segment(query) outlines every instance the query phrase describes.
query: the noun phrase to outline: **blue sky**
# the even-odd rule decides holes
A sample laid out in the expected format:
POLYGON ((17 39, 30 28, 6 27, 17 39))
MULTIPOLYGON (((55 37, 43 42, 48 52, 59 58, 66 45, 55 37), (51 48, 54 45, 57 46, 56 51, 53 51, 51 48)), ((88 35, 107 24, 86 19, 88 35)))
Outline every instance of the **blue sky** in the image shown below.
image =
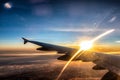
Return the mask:
POLYGON ((0 0, 0 44, 5 45, 10 44, 10 45, 14 44, 21 43, 21 37, 25 37, 34 40, 38 40, 42 42, 62 43, 71 43, 84 38, 86 37, 91 39, 104 32, 110 29, 115 29, 115 31, 107 36, 99 40, 99 42, 106 43, 111 43, 115 44, 115 42, 120 40, 120 10, 120 2, 116 0, 108 0, 110 1, 104 0, 55 0, 0 0), (8 3, 9 5, 8 7, 4 4, 8 3))

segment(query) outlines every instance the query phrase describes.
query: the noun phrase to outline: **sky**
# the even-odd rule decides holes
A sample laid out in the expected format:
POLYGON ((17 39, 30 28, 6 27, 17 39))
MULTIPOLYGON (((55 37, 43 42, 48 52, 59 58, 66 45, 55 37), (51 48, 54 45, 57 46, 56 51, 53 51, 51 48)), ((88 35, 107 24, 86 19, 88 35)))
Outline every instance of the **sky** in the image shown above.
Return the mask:
POLYGON ((102 44, 110 44, 119 45, 120 43, 120 1, 118 0, 0 0, 0 48, 15 47, 23 47, 23 42, 21 38, 22 37, 24 37, 33 40, 55 44, 73 44, 78 42, 78 43, 82 40, 89 39, 87 40, 91 39, 104 32, 111 29, 115 29, 116 30, 112 33, 104 37, 97 41, 97 43, 102 44))

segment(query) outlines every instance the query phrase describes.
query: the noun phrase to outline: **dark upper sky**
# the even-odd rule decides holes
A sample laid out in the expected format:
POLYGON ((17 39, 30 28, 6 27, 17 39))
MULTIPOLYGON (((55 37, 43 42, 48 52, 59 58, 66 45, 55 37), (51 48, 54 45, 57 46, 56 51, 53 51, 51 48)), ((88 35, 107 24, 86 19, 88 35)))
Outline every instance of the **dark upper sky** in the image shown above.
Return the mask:
POLYGON ((91 38, 95 37, 101 33, 102 33, 110 29, 115 29, 115 32, 101 39, 100 38, 100 42, 104 42, 111 43, 120 42, 120 4, 119 0, 0 0, 0 44, 5 45, 9 44, 20 43, 20 39, 21 37, 25 37, 45 42, 54 42, 56 43, 69 42, 71 43, 76 41, 79 39, 87 38, 91 38))

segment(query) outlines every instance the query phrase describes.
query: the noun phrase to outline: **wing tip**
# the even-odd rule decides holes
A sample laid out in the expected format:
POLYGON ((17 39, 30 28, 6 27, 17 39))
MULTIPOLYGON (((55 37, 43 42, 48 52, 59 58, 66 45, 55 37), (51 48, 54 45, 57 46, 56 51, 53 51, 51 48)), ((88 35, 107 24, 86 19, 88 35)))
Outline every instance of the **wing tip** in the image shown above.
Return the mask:
POLYGON ((28 41, 26 38, 22 37, 23 41, 24 39, 24 43, 25 45, 28 41))

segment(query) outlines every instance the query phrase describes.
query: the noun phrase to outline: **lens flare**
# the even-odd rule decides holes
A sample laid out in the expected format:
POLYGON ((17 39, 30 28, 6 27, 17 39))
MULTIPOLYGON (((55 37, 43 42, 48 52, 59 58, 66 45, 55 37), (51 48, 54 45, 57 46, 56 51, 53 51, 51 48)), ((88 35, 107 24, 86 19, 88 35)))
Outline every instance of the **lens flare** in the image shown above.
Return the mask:
POLYGON ((79 49, 70 59, 65 65, 58 76, 56 80, 60 80, 59 79, 64 71, 70 63, 78 54, 79 53, 83 50, 81 49, 79 49))
POLYGON ((79 54, 80 57, 83 53, 82 51, 84 51, 90 48, 91 47, 92 47, 93 42, 94 42, 99 39, 103 37, 108 34, 112 33, 112 32, 116 30, 112 29, 105 32, 106 33, 101 34, 95 38, 88 42, 81 43, 81 47, 82 45, 83 47, 78 50, 70 59, 65 65, 61 71, 56 79, 56 80, 60 80, 59 79, 64 71, 74 58, 79 54), (92 46, 86 47, 88 43, 89 44, 92 46), (85 44, 86 46, 84 46, 85 44))
POLYGON ((90 41, 94 42, 103 37, 107 35, 108 34, 113 33, 111 32, 115 31, 115 29, 110 29, 112 30, 109 30, 102 34, 98 36, 92 40, 90 41))

